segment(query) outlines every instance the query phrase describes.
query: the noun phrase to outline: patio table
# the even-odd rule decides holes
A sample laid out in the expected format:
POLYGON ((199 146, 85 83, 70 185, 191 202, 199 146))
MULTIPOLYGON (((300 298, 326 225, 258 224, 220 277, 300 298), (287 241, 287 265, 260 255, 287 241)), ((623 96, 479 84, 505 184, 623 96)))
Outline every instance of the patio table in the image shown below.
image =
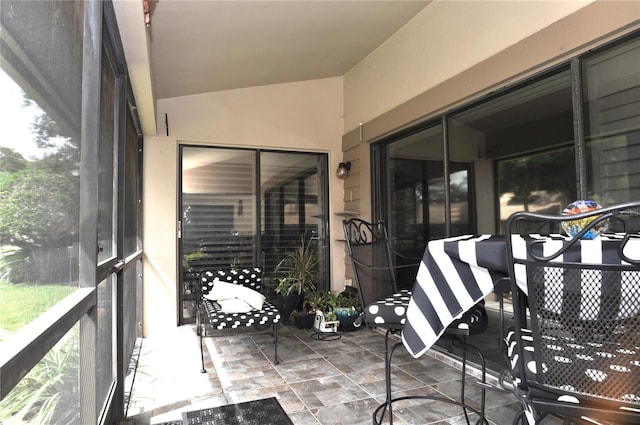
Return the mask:
MULTIPOLYGON (((418 271, 407 311, 406 320, 402 333, 402 341, 409 352, 416 358, 425 353, 438 339, 450 323, 493 291, 495 281, 508 275, 508 265, 506 259, 506 241, 504 235, 464 235, 449 238, 430 241, 426 248, 418 271)), ((612 264, 621 262, 617 253, 622 236, 614 234, 605 234, 591 240, 579 240, 558 258, 567 261, 612 264)), ((535 248, 545 255, 556 252, 560 248, 569 243, 570 238, 562 235, 543 236, 535 234, 524 236, 512 235, 512 244, 515 258, 526 258, 528 247, 534 243, 539 245, 535 248)), ((515 273, 517 286, 526 293, 526 276, 523 270, 516 268, 515 273)), ((631 239, 625 248, 625 253, 640 253, 640 239, 631 239)), ((639 293, 636 299, 640 299, 640 288, 629 288, 639 293)), ((550 290, 562 291, 562 288, 550 288, 550 290)))

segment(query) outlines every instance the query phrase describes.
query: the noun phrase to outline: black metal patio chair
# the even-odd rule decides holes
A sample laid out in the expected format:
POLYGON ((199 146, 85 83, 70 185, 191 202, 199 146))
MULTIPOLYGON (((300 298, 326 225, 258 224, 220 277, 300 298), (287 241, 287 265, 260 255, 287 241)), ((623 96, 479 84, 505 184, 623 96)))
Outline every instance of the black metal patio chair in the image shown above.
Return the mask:
POLYGON ((350 258, 353 268, 355 281, 363 308, 362 321, 369 327, 377 327, 385 330, 385 368, 386 400, 373 412, 373 424, 381 424, 388 412, 389 424, 393 424, 393 403, 409 399, 422 399, 437 400, 462 406, 467 424, 469 424, 468 410, 479 415, 478 423, 487 423, 484 418, 485 400, 485 385, 481 386, 481 406, 479 410, 469 407, 465 400, 465 381, 467 365, 467 348, 473 349, 479 358, 482 374, 481 383, 486 383, 486 373, 484 356, 477 348, 465 342, 466 336, 483 332, 487 326, 487 314, 481 302, 448 327, 443 334, 462 344, 462 374, 460 400, 455 400, 434 396, 414 396, 393 398, 391 380, 391 361, 394 352, 403 342, 396 342, 390 349, 389 344, 390 335, 401 333, 405 322, 407 309, 411 296, 411 291, 406 289, 398 290, 396 279, 396 272, 403 268, 417 269, 418 264, 394 265, 386 228, 382 222, 372 223, 356 218, 343 221, 343 228, 350 258))
POLYGON ((513 214, 507 221, 507 259, 514 301, 514 324, 505 337, 513 392, 521 400, 522 408, 512 424, 538 424, 551 414, 564 418, 564 424, 585 423, 639 424, 640 420, 640 275, 640 201, 600 209, 577 215, 552 216, 521 212, 513 214), (558 235, 540 236, 519 230, 538 228, 542 224, 556 232, 563 222, 579 225, 583 230, 571 238, 558 235), (585 235, 595 235, 607 230, 593 239, 584 239, 585 235))

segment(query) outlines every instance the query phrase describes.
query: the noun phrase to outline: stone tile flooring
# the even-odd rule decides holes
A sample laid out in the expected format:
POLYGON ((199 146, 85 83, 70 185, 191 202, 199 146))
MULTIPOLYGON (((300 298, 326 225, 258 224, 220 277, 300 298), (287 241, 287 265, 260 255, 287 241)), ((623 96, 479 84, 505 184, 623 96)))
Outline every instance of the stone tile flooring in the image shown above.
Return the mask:
MULTIPOLYGON (((371 424, 373 412, 384 398, 384 335, 374 330, 364 329, 342 334, 340 340, 318 341, 310 338, 312 331, 283 326, 279 327, 278 365, 272 364, 274 346, 270 332, 254 333, 217 333, 204 339, 206 373, 201 373, 199 345, 194 326, 183 326, 161 336, 142 339, 139 358, 127 409, 127 416, 122 425, 145 425, 181 420, 181 412, 275 396, 296 425, 346 425, 371 424)), ((393 356, 392 379, 394 396, 433 394, 458 398, 461 376, 453 361, 433 349, 419 359, 413 359, 401 346, 393 356)), ((394 404, 394 425, 461 424, 466 423, 460 407, 437 401, 411 400, 394 404)), ((504 392, 487 391, 487 415, 489 423, 499 425, 511 423, 518 406, 512 395, 504 392)), ((477 380, 469 375, 467 382, 467 402, 478 408, 480 389, 472 383, 477 380)))

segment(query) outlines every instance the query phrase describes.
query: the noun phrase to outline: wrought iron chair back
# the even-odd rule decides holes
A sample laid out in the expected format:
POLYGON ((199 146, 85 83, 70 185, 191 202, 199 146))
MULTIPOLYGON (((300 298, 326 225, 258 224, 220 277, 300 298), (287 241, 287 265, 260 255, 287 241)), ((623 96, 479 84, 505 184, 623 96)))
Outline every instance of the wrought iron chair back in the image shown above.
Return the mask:
POLYGON ((349 257, 353 266, 354 276, 363 307, 376 301, 390 296, 398 291, 395 273, 386 228, 382 222, 370 223, 360 219, 352 219, 343 222, 349 257))
POLYGON ((570 217, 587 225, 572 238, 553 237, 549 238, 518 234, 518 229, 529 228, 544 223, 554 228, 568 220, 567 216, 553 216, 522 212, 512 215, 507 222, 507 258, 514 297, 514 331, 507 336, 513 376, 524 410, 514 423, 526 416, 528 423, 536 423, 549 413, 556 413, 568 419, 586 417, 613 420, 617 423, 640 423, 640 249, 640 234, 626 230, 637 227, 640 217, 640 201, 601 209, 570 217), (590 231, 606 225, 618 233, 602 235, 591 241, 580 239, 590 231), (516 252, 516 237, 526 240, 526 253, 516 252))

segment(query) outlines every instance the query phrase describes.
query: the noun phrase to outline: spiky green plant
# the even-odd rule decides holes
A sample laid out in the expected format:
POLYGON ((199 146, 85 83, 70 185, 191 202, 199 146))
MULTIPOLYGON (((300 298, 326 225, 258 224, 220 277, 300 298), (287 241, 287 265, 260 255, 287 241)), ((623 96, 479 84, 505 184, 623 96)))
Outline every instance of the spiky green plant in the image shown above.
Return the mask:
POLYGON ((312 240, 306 241, 304 237, 301 237, 298 246, 293 250, 287 253, 283 259, 278 264, 276 268, 276 273, 281 275, 286 278, 286 288, 279 292, 285 295, 301 295, 306 291, 315 290, 317 286, 317 280, 319 259, 317 249, 312 244, 312 240))
POLYGON ((77 330, 73 330, 54 347, 20 382, 0 403, 0 423, 7 425, 29 424, 51 424, 70 425, 79 423, 79 388, 78 377, 79 355, 77 343, 77 330))

